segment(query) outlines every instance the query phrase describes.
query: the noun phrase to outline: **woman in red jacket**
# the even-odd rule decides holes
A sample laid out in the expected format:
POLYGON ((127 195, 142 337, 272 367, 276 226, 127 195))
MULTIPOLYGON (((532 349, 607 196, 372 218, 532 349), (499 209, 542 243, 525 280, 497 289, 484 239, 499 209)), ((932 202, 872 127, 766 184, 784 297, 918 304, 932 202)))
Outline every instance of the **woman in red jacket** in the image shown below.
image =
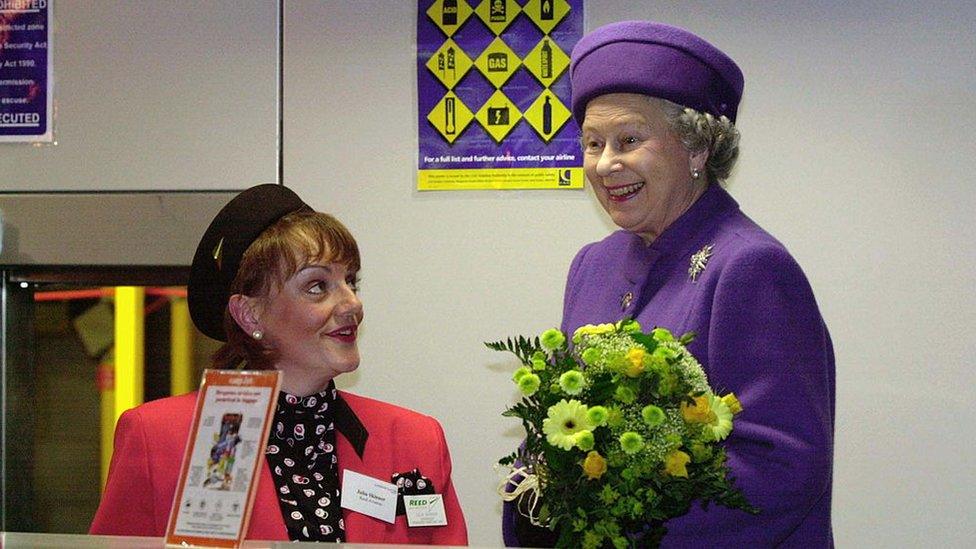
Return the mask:
MULTIPOLYGON (((236 196, 216 216, 200 242, 192 266, 187 296, 193 321, 204 334, 225 342, 214 358, 214 368, 280 369, 283 380, 247 535, 247 539, 467 545, 466 525, 451 479, 451 460, 441 426, 435 419, 409 410, 335 389, 334 377, 358 368, 357 332, 364 310, 355 290, 360 263, 357 244, 346 228, 332 216, 311 210, 294 192, 280 185, 259 185, 236 196), (346 469, 379 479, 396 482, 443 494, 448 525, 410 528, 402 514, 392 524, 340 507, 340 478, 346 469)), ((91 534, 164 536, 196 400, 196 393, 152 401, 124 413, 119 420, 107 485, 91 528, 91 534)))

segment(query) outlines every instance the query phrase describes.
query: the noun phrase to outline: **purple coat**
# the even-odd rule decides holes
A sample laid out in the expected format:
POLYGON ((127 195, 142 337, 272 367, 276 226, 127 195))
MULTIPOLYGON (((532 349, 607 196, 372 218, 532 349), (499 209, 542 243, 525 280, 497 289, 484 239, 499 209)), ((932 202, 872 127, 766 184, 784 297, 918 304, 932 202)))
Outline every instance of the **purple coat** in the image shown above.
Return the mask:
MULTIPOLYGON (((691 330, 698 334, 690 349, 704 367, 712 387, 719 393, 735 392, 744 407, 727 442, 729 462, 736 484, 762 513, 755 516, 713 505, 705 512, 696 504, 688 515, 668 521, 664 547, 757 547, 762 546, 829 547, 833 545, 830 519, 835 391, 835 368, 831 341, 807 279, 785 247, 741 212, 736 201, 717 185, 712 185, 693 206, 647 247, 637 235, 622 230, 581 249, 570 267, 565 295, 562 329, 569 334, 582 325, 617 321, 627 315, 637 319, 645 330, 659 325, 678 335, 691 330), (711 256, 693 281, 689 271, 692 256, 710 244, 711 256)), ((512 505, 506 505, 503 523, 506 545, 517 545, 512 505)))

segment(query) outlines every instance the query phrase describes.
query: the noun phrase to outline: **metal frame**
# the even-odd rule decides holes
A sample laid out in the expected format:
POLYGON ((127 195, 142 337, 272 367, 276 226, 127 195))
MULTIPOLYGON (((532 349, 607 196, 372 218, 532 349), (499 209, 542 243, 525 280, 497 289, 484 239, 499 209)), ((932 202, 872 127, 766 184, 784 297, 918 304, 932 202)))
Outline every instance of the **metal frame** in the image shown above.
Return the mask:
POLYGON ((34 394, 33 317, 32 291, 11 280, 10 271, 4 270, 0 272, 0 531, 29 531, 33 529, 33 503, 30 484, 32 464, 29 454, 9 452, 11 445, 29 441, 34 429, 35 416, 30 395, 34 394))
POLYGON ((180 266, 0 266, 0 531, 35 531, 33 498, 31 494, 32 462, 30 453, 10 452, 11 446, 31 441, 36 421, 33 406, 35 393, 34 330, 33 323, 34 309, 33 294, 36 284, 69 284, 86 286, 153 285, 177 286, 186 284, 189 276, 189 268, 180 266))

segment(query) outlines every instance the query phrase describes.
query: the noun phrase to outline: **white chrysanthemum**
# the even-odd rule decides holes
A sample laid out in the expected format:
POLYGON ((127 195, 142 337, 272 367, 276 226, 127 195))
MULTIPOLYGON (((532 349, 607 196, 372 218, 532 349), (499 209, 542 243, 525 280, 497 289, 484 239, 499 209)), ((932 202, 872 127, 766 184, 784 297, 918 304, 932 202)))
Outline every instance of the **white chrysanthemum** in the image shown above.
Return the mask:
POLYGON ((634 342, 628 333, 609 332, 582 336, 576 348, 577 356, 586 364, 589 371, 596 372, 614 369, 615 363, 620 362, 634 346, 634 342))
POLYGON ((680 371, 681 377, 688 381, 694 390, 698 392, 710 392, 710 388, 708 382, 707 377, 700 363, 677 341, 664 343, 662 345, 680 354, 681 358, 677 364, 677 369, 680 371))
POLYGON ((732 419, 733 415, 731 410, 725 402, 714 394, 710 396, 710 409, 716 418, 705 426, 711 433, 712 438, 717 441, 725 439, 730 433, 732 429, 732 419))
POLYGON ((592 430, 593 426, 589 422, 587 415, 587 407, 578 401, 574 399, 569 401, 561 400, 548 409, 548 417, 543 420, 543 431, 547 436, 547 441, 551 444, 564 450, 570 450, 576 443, 576 434, 585 430, 592 430))

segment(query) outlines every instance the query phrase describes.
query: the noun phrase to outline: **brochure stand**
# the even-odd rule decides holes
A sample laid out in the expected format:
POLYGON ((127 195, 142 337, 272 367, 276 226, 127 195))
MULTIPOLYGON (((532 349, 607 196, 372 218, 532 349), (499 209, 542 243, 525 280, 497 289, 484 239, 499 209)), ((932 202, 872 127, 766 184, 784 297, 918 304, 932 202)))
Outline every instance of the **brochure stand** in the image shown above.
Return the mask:
POLYGON ((166 545, 232 548, 240 547, 246 534, 260 470, 264 460, 264 450, 276 405, 280 382, 280 372, 276 370, 258 371, 232 371, 207 369, 204 375, 166 534, 166 545))

